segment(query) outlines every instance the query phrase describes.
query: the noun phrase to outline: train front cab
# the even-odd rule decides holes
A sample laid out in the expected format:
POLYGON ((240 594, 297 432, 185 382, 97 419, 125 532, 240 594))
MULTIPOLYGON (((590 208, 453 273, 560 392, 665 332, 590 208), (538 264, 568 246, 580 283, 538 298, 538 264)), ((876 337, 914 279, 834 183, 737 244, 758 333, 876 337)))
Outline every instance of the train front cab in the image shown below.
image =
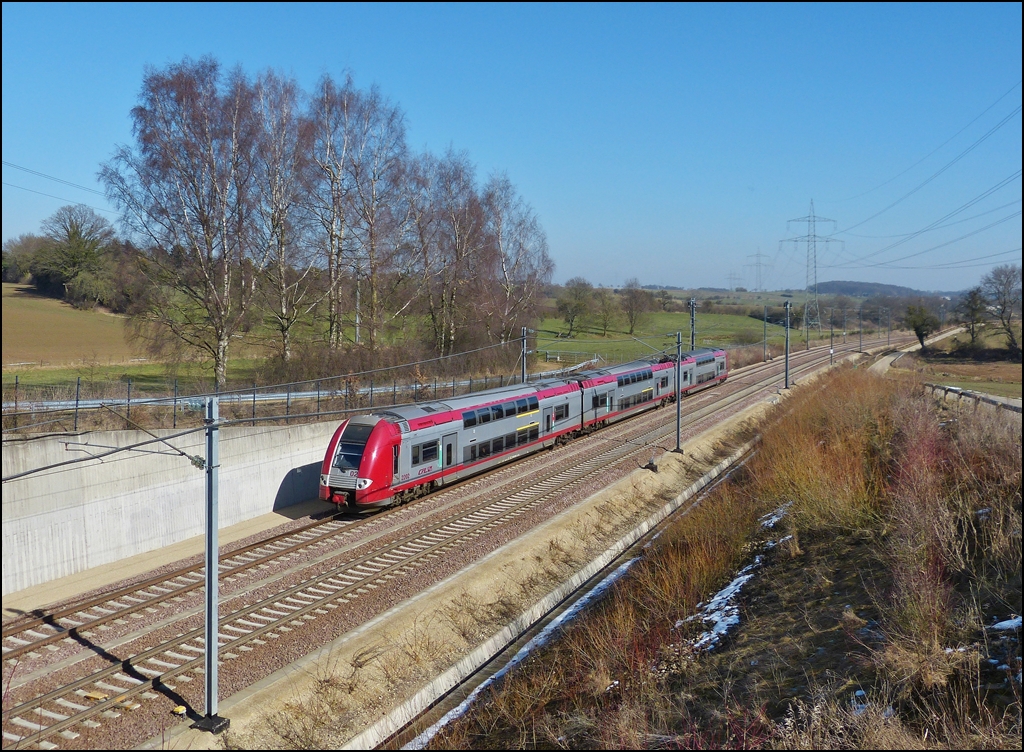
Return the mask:
POLYGON ((398 427, 389 421, 372 416, 359 416, 344 421, 335 432, 329 444, 321 469, 319 498, 340 505, 347 505, 358 508, 370 508, 389 505, 393 499, 392 485, 397 469, 401 438, 398 427))

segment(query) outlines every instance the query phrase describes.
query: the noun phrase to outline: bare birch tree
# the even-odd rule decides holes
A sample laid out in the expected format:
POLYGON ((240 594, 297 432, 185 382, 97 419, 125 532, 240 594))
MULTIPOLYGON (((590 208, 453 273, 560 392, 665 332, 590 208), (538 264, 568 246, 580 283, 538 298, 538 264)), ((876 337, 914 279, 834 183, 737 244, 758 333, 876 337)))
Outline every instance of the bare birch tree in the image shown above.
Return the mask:
POLYGON ((292 331, 297 321, 312 310, 324 295, 317 295, 312 286, 315 260, 306 248, 301 210, 305 197, 302 178, 309 152, 300 121, 300 91, 295 81, 269 71, 258 77, 254 87, 257 142, 254 152, 255 213, 254 221, 259 240, 265 246, 268 262, 264 270, 266 313, 280 340, 280 356, 285 363, 291 359, 292 331))
POLYGON ((341 285, 349 266, 345 250, 347 236, 352 186, 351 174, 348 168, 357 102, 359 95, 350 76, 340 87, 326 74, 321 78, 311 99, 305 126, 309 133, 310 154, 306 176, 306 209, 319 229, 314 241, 321 251, 327 278, 327 339, 330 347, 339 348, 342 342, 344 317, 341 285))
POLYGON ((239 70, 223 79, 218 62, 209 57, 196 61, 187 58, 162 70, 146 69, 139 103, 133 110, 135 145, 121 146, 99 172, 110 199, 120 208, 124 225, 150 250, 144 257, 144 271, 152 285, 148 304, 140 315, 142 325, 157 335, 167 333, 188 347, 211 356, 218 388, 225 384, 230 338, 245 325, 255 291, 256 272, 264 263, 265 251, 257 248, 252 236, 252 151, 255 143, 251 87, 239 70))
POLYGON ((368 350, 376 351, 378 334, 386 319, 389 300, 388 292, 397 288, 392 275, 390 287, 388 277, 402 267, 397 263, 409 217, 408 192, 406 182, 407 155, 404 116, 399 108, 392 104, 374 87, 355 98, 349 154, 346 163, 350 181, 351 231, 359 324, 366 323, 368 350), (362 286, 365 279, 366 290, 365 306, 362 301, 362 286))
POLYGON ((495 336, 502 344, 519 336, 519 329, 534 312, 543 288, 549 283, 555 267, 549 256, 546 237, 533 211, 522 200, 506 175, 502 174, 492 177, 484 188, 482 202, 485 223, 484 228, 491 251, 487 282, 480 289, 481 299, 488 301, 497 321, 495 336))
POLYGON ((426 173, 419 178, 429 187, 417 191, 417 201, 427 203, 416 208, 417 227, 426 227, 427 217, 431 223, 429 244, 424 243, 419 247, 424 282, 423 289, 431 330, 434 350, 441 355, 452 354, 464 323, 475 303, 472 292, 481 250, 484 244, 483 214, 475 184, 474 169, 465 154, 449 151, 442 159, 425 159, 426 173))

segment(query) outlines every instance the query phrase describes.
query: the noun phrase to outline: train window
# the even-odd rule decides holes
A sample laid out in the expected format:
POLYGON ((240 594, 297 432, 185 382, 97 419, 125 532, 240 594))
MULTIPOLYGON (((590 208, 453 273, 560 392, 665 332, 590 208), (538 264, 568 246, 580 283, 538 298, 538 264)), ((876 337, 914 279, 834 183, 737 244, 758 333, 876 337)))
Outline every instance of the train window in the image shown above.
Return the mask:
POLYGON ((683 383, 689 383, 690 377, 690 372, 688 371, 684 371, 683 373, 683 377, 682 379, 683 383))
POLYGON ((522 414, 528 412, 529 408, 528 405, 528 401, 525 399, 520 399, 516 401, 517 407, 517 413, 522 414))
POLYGON ((539 409, 539 402, 538 397, 532 396, 528 398, 529 407, 530 411, 535 411, 539 409))
POLYGON ((619 376, 621 377, 617 377, 617 386, 622 388, 623 384, 623 377, 619 376))
POLYGON ((470 411, 462 414, 462 416, 464 423, 464 428, 470 428, 476 425, 477 423, 476 415, 475 411, 470 411))
POLYGON ((374 427, 373 425, 354 424, 350 423, 343 432, 343 441, 347 443, 358 443, 365 444, 367 441, 374 427))
POLYGON ((556 421, 563 420, 567 417, 569 412, 568 405, 559 405, 554 407, 554 420, 556 421))
POLYGON ((418 445, 412 447, 412 465, 416 465, 420 464, 421 447, 418 445))
POLYGON ((482 424, 490 422, 491 418, 491 413, 488 408, 484 408, 477 411, 478 421, 481 425, 482 424))
POLYGON ((516 445, 516 435, 514 432, 505 435, 504 440, 504 445, 506 449, 513 449, 516 445))
POLYGON ((477 447, 475 444, 465 448, 464 452, 465 462, 468 463, 475 461, 477 458, 477 447))
POLYGON ((488 457, 491 453, 491 442, 485 441, 479 444, 479 455, 482 459, 488 457))
POLYGON ((393 446, 393 475, 399 475, 399 464, 400 446, 393 446))
POLYGON ((667 388, 669 380, 667 376, 665 377, 661 377, 660 382, 660 387, 663 388, 667 388))
POLYGON ((517 414, 516 402, 509 402, 504 404, 504 417, 511 417, 517 414))
POLYGON ((647 402, 653 399, 653 389, 645 389, 641 395, 642 401, 647 402))
POLYGON ((427 463, 435 461, 438 457, 438 443, 436 441, 422 445, 421 458, 421 463, 427 463))
POLYGON ((341 441, 334 462, 334 467, 343 470, 358 470, 359 468, 365 444, 361 443, 352 443, 341 441))
POLYGON ((492 420, 501 420, 504 416, 504 410, 503 406, 499 405, 495 405, 490 408, 492 413, 492 420))
POLYGON ((539 424, 533 424, 529 429, 529 440, 532 441, 539 439, 539 424))
POLYGON ((518 430, 516 437, 518 446, 521 446, 528 443, 529 438, 529 429, 525 427, 518 430))
POLYGON ((492 441, 492 449, 494 453, 498 453, 504 450, 504 437, 498 437, 492 441))

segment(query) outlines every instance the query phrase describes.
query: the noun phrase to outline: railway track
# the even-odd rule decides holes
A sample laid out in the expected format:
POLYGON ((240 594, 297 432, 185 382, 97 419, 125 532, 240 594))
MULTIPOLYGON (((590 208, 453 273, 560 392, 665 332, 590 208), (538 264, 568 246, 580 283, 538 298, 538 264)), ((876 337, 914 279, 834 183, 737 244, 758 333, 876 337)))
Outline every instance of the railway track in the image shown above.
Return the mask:
MULTIPOLYGON (((235 605, 245 597, 232 598, 230 613, 221 616, 218 633, 221 656, 227 664, 271 641, 282 639, 313 621, 392 583, 496 530, 617 463, 649 456, 651 448, 674 434, 674 419, 666 419, 666 411, 653 411, 595 434, 595 442, 575 442, 568 447, 575 462, 552 462, 547 469, 522 471, 508 483, 488 484, 486 478, 466 482, 481 487, 475 502, 446 514, 436 494, 419 502, 441 506, 435 520, 362 554, 348 558, 270 596, 235 605)), ((145 635, 123 644, 124 659, 111 654, 102 668, 83 672, 80 677, 31 697, 31 682, 14 694, 19 695, 3 713, 4 747, 36 745, 46 748, 75 743, 82 728, 92 728, 127 711, 140 710, 144 701, 172 692, 202 672, 205 652, 203 627, 199 624, 165 640, 147 640, 145 635)), ((155 602, 178 598, 202 586, 202 567, 187 567, 170 574, 172 585, 157 577, 118 592, 4 626, 5 644, 10 630, 20 628, 19 641, 31 632, 41 636, 25 645, 5 646, 4 658, 8 666, 27 654, 57 640, 73 640, 103 623, 153 608, 155 602)), ((227 579, 310 546, 325 547, 353 530, 358 521, 329 518, 221 556, 221 577, 227 579)), ((735 376, 727 384, 740 387, 708 405, 697 394, 684 418, 690 424, 766 388, 765 380, 774 380, 782 364, 761 364, 735 376)), ((791 374, 800 375, 828 356, 812 351, 792 355, 791 374)))

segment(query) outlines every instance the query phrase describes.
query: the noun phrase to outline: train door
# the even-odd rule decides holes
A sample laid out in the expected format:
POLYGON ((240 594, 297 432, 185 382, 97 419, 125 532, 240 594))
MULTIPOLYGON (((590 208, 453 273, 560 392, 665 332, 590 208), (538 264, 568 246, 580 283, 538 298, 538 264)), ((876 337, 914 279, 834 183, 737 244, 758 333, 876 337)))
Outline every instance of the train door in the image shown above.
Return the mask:
POLYGON ((442 467, 446 469, 456 465, 457 449, 457 432, 443 436, 442 441, 443 450, 442 459, 442 467))
POLYGON ((543 411, 543 419, 544 433, 547 434, 552 431, 552 407, 546 407, 543 411))

